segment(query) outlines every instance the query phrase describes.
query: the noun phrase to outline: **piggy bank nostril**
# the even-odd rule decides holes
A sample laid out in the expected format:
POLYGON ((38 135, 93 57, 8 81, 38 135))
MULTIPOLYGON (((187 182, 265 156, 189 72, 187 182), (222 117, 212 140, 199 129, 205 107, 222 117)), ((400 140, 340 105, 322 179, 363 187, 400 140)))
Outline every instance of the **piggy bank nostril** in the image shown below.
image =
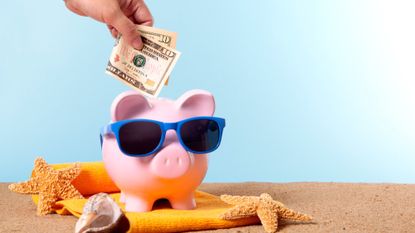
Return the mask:
POLYGON ((175 165, 179 165, 179 166, 183 164, 184 163, 183 158, 177 157, 175 158, 164 158, 162 163, 166 166, 173 165, 171 166, 175 165))

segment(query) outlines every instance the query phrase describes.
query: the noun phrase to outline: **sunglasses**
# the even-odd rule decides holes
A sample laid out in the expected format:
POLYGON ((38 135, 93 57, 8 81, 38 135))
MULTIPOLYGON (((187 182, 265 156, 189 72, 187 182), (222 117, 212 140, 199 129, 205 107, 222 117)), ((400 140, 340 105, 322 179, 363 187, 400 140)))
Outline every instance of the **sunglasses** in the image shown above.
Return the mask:
POLYGON ((188 151, 197 154, 202 154, 211 152, 215 150, 219 147, 221 141, 223 129, 225 126, 225 119, 216 117, 201 116, 189 118, 175 123, 167 123, 153 120, 145 119, 122 120, 108 125, 101 130, 100 140, 102 145, 104 136, 112 135, 115 136, 119 147, 122 152, 128 156, 143 157, 153 154, 161 148, 165 139, 166 132, 171 129, 176 131, 180 144, 188 151))

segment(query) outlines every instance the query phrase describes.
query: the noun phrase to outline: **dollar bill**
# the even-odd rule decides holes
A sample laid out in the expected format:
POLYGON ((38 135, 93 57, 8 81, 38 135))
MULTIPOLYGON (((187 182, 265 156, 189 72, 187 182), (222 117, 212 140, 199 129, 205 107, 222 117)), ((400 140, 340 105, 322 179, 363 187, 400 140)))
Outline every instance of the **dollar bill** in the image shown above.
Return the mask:
POLYGON ((144 45, 142 50, 136 50, 125 42, 121 36, 114 47, 106 69, 106 73, 133 87, 146 96, 157 97, 180 56, 180 53, 174 49, 150 39, 145 36, 142 36, 142 40, 144 45))
POLYGON ((171 48, 176 48, 176 42, 177 34, 176 32, 172 32, 162 29, 160 29, 152 27, 140 25, 138 25, 137 28, 140 31, 141 35, 142 35, 156 42, 158 42, 167 46, 171 48))
MULTIPOLYGON (((177 33, 175 32, 171 32, 166 30, 142 25, 138 25, 137 28, 143 36, 145 36, 150 39, 157 42, 161 43, 171 48, 176 48, 176 43, 177 33)), ((168 77, 164 85, 168 85, 169 78, 168 77)))

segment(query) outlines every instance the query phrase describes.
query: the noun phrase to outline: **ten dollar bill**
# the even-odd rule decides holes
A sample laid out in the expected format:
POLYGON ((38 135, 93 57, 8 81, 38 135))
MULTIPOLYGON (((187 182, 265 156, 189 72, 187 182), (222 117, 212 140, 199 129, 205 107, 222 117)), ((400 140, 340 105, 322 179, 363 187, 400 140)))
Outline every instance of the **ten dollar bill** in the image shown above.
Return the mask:
MULTIPOLYGON (((174 49, 143 36, 142 39, 144 45, 141 51, 135 49, 126 43, 121 36, 114 47, 105 72, 120 80, 136 89, 144 95, 149 96, 156 97, 160 92, 178 59, 180 57, 180 53, 174 49)), ((171 45, 174 40, 170 40, 171 45)))

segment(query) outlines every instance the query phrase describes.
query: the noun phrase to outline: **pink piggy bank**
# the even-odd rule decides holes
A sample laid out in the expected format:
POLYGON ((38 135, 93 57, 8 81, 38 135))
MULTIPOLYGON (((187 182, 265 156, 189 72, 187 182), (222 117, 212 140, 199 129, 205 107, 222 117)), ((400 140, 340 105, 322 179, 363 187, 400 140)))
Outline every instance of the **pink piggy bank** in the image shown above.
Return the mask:
POLYGON ((166 99, 147 98, 135 91, 126 91, 115 98, 111 108, 111 123, 102 130, 101 139, 103 159, 107 172, 121 191, 120 201, 125 203, 126 210, 132 212, 143 212, 152 210, 154 202, 160 199, 168 199, 173 209, 192 209, 196 207, 194 192, 205 176, 208 166, 207 153, 211 152, 219 146, 225 124, 225 119, 213 117, 215 106, 214 98, 209 92, 201 90, 193 90, 187 92, 175 101, 166 99))

